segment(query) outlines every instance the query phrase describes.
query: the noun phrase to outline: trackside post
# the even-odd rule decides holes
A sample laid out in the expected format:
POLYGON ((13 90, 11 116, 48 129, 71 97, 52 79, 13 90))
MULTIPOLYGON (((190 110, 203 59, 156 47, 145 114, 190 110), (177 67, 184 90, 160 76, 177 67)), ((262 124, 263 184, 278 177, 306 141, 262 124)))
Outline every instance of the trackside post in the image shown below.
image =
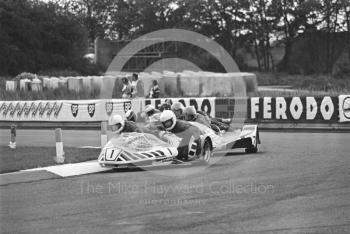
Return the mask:
POLYGON ((8 146, 12 149, 16 149, 16 125, 12 124, 10 128, 10 132, 11 136, 9 145, 8 146))
POLYGON ((63 147, 62 136, 62 132, 61 128, 56 128, 58 129, 55 129, 56 148, 56 156, 55 161, 58 163, 64 163, 65 158, 64 155, 63 147))
POLYGON ((107 141, 107 123, 106 121, 102 121, 101 124, 101 148, 102 148, 106 145, 107 141))

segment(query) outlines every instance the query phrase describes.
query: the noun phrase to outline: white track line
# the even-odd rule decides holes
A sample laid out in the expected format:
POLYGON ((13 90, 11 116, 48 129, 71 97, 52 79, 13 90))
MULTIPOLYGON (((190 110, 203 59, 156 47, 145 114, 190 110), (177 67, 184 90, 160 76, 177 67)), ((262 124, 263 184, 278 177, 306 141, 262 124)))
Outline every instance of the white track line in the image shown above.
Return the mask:
POLYGON ((101 149, 101 147, 99 146, 81 146, 77 148, 90 149, 101 149))
POLYGON ((112 170, 109 168, 104 168, 99 165, 97 161, 89 161, 87 162, 78 163, 59 165, 33 169, 23 170, 24 171, 30 171, 45 170, 47 171, 55 174, 62 177, 68 177, 73 176, 82 175, 100 172, 112 170))

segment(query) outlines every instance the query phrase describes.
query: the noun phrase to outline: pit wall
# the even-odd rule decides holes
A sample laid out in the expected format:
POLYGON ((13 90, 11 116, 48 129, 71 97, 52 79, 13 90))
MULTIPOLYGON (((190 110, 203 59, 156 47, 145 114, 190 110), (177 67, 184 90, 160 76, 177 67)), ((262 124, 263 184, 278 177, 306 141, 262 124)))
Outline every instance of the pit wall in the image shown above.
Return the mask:
MULTIPOLYGON (((196 98, 171 98, 172 102, 182 102, 185 106, 194 105, 197 109, 205 111, 214 117, 225 118, 242 118, 248 122, 269 123, 343 123, 350 122, 350 95, 342 95, 332 97, 328 96, 318 97, 254 97, 239 99, 231 97, 226 98, 220 97, 196 98)), ((49 101, 45 100, 41 101, 0 101, 0 122, 54 122, 58 123, 71 122, 81 123, 86 122, 97 122, 106 121, 112 114, 120 114, 125 117, 125 112, 131 108, 137 113, 139 119, 147 104, 151 104, 158 108, 166 99, 102 99, 100 100, 71 100, 49 101)))

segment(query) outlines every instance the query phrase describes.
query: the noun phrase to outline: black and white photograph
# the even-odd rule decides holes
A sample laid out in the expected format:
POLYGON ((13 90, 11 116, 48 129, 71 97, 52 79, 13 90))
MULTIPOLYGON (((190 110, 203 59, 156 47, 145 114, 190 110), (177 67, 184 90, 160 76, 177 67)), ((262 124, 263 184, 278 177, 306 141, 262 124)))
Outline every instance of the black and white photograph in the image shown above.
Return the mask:
POLYGON ((66 234, 129 233, 209 233, 261 233, 350 234, 350 1, 346 0, 0 0, 0 233, 66 234))

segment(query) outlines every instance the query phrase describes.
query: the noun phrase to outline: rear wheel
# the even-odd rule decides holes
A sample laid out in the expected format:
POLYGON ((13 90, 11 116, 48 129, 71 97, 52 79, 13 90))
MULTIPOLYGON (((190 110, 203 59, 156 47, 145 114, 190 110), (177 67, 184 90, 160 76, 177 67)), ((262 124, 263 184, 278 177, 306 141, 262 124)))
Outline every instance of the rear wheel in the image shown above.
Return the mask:
POLYGON ((210 160, 213 153, 212 146, 210 140, 206 139, 203 147, 202 157, 202 161, 206 163, 207 164, 208 164, 210 160))

